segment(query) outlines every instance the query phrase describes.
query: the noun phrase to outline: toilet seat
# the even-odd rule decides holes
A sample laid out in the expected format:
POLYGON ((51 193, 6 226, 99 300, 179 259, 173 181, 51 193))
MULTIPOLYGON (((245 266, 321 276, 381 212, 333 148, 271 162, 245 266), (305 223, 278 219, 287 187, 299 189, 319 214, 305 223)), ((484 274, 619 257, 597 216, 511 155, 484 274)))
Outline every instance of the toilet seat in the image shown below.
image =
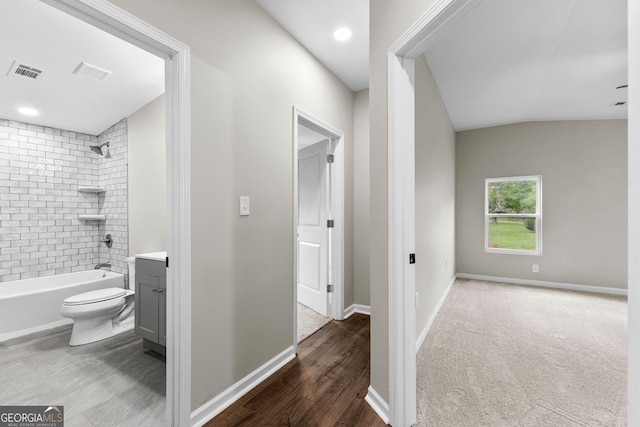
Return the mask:
POLYGON ((107 288, 83 293, 69 297, 64 300, 64 305, 68 306, 72 306, 97 303, 107 301, 125 296, 126 291, 122 288, 107 288))
POLYGON ((88 289, 95 289, 94 286, 104 285, 112 287, 81 293, 65 298, 61 305, 60 313, 63 318, 67 318, 73 321, 73 326, 69 342, 69 346, 78 346, 92 343, 107 339, 134 329, 135 323, 134 309, 135 305, 135 280, 131 280, 132 289, 124 289, 125 284, 124 275, 114 274, 118 280, 101 283, 97 282, 88 289), (123 287, 116 287, 121 283, 123 287))
POLYGON ((95 321, 112 317, 120 313, 125 306, 127 297, 125 289, 120 288, 110 288, 101 291, 110 291, 99 293, 93 291, 67 298, 62 305, 61 310, 62 317, 72 318, 76 322, 81 319, 85 319, 91 321, 95 321))

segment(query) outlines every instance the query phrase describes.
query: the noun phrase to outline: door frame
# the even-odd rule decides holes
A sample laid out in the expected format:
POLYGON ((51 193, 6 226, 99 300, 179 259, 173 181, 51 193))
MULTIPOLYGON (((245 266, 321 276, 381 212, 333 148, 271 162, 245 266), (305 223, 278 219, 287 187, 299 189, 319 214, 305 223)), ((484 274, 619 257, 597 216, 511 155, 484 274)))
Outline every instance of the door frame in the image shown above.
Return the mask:
POLYGON ((388 208, 389 357, 389 419, 392 426, 408 426, 416 423, 416 347, 415 264, 409 264, 409 254, 415 253, 415 60, 446 31, 465 14, 482 2, 482 0, 439 0, 389 48, 387 57, 388 119, 388 208))
POLYGON ((167 249, 171 261, 167 272, 167 345, 166 400, 167 426, 191 426, 191 290, 190 169, 190 51, 189 47, 123 10, 104 0, 40 0, 48 4, 145 50, 165 60, 166 140, 167 249))
MULTIPOLYGON (((389 333, 389 416, 391 425, 401 427, 416 423, 415 270, 408 262, 408 254, 415 250, 415 178, 414 174, 415 152, 415 109, 415 59, 433 44, 461 18, 480 4, 484 0, 439 0, 389 48, 387 73, 388 91, 388 197, 389 333)), ((629 218, 637 218, 640 214, 640 169, 634 167, 640 162, 640 6, 637 2, 628 2, 629 60, 629 92, 628 133, 629 218)), ((628 425, 640 425, 640 409, 630 403, 640 401, 640 335, 632 332, 640 329, 640 299, 636 294, 636 285, 640 280, 640 226, 629 220, 628 285, 628 310, 629 314, 628 337, 628 425)))
POLYGON ((331 261, 334 290, 331 296, 330 314, 333 319, 340 320, 344 319, 344 227, 345 223, 344 206, 344 133, 294 105, 293 110, 292 130, 293 136, 293 254, 293 341, 294 351, 297 352, 297 275, 298 267, 297 244, 298 208, 298 128, 299 122, 328 138, 333 148, 334 160, 331 172, 331 181, 329 190, 331 195, 332 217, 334 224, 331 242, 331 261))
POLYGON ((640 364, 640 297, 638 284, 640 283, 640 225, 632 219, 640 218, 640 170, 637 166, 640 162, 640 2, 634 1, 628 1, 628 86, 628 224, 628 326, 627 421, 628 425, 640 425, 640 364))

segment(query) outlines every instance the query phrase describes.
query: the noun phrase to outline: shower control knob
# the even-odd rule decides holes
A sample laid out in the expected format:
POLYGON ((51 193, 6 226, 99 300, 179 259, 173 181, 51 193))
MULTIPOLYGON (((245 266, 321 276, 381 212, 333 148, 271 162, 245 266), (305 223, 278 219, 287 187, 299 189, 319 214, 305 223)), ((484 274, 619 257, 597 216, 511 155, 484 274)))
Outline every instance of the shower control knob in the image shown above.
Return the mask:
POLYGON ((111 248, 113 244, 113 240, 111 234, 107 234, 103 240, 102 241, 106 246, 107 248, 111 248))

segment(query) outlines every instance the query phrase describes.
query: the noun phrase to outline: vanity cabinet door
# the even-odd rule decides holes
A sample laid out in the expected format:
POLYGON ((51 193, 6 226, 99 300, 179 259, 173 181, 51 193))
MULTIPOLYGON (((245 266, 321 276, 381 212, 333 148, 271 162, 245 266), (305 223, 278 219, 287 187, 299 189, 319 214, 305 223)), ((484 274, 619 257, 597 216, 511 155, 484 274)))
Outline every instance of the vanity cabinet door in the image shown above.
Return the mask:
POLYGON ((137 335, 143 338, 143 347, 164 355, 166 344, 166 265, 164 261, 136 258, 136 301, 135 330, 137 335))
POLYGON ((158 298, 158 345, 166 346, 166 278, 159 278, 158 285, 159 291, 157 292, 158 298))
POLYGON ((157 291, 159 284, 159 278, 142 274, 136 274, 136 292, 135 321, 136 333, 143 338, 155 342, 159 342, 159 336, 158 307, 160 294, 157 291))

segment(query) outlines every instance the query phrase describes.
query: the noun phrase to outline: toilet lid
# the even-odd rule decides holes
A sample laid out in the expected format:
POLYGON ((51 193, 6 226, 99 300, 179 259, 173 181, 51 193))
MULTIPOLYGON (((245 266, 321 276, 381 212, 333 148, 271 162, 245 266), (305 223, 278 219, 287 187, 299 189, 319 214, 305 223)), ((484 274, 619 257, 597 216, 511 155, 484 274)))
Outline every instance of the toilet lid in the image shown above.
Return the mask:
POLYGON ((69 305, 75 305, 95 303, 121 297, 125 295, 125 289, 121 288, 108 288, 87 292, 69 297, 64 300, 64 304, 69 305))

